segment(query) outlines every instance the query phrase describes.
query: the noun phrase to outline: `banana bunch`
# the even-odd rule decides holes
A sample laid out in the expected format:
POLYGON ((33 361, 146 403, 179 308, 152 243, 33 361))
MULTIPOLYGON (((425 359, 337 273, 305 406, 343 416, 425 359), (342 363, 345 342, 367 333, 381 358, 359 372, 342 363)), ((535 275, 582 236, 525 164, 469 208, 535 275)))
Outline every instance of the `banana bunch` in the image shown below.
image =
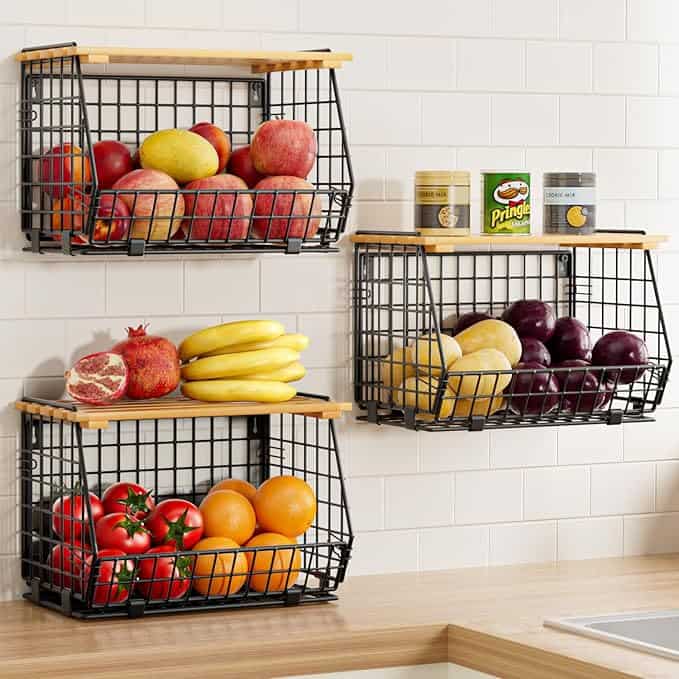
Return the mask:
POLYGON ((179 348, 179 353, 183 364, 181 371, 183 382, 181 389, 184 395, 195 400, 214 402, 231 401, 249 401, 271 403, 286 401, 294 397, 297 391, 288 383, 301 379, 305 374, 305 368, 300 362, 300 352, 308 347, 309 338, 301 334, 286 334, 284 326, 277 321, 254 320, 227 323, 203 329, 184 339, 179 348))

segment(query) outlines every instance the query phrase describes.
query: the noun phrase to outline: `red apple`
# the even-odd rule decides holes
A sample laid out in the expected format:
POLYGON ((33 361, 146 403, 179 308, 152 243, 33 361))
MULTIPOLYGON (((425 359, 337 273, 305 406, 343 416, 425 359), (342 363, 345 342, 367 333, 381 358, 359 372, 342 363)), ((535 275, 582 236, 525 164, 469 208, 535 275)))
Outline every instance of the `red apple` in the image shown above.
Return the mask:
MULTIPOLYGON (((131 215, 125 203, 119 198, 112 194, 105 194, 100 197, 95 218, 92 238, 92 242, 111 241, 118 241, 126 238, 130 225, 131 215)), ((57 240, 61 240, 60 230, 70 230, 77 232, 82 231, 90 205, 90 196, 78 193, 61 199, 55 200, 53 206, 52 221, 53 237, 57 240)), ((89 242, 85 234, 78 234, 73 237, 73 242, 83 244, 89 242)))
POLYGON ((200 194, 185 193, 185 218, 182 224, 182 231, 188 235, 189 240, 197 239, 221 240, 219 241, 244 239, 247 235, 252 209, 252 197, 248 194, 238 194, 234 191, 247 191, 248 187, 241 178, 228 174, 220 174, 190 182, 183 187, 188 191, 202 190, 200 194))
POLYGON ((128 148, 120 142, 115 140, 102 140, 94 144, 92 148, 94 156, 97 177, 99 189, 110 189, 116 181, 126 174, 134 169, 132 157, 128 148))
POLYGON ((126 238, 130 228, 131 220, 131 214, 127 204, 123 201, 121 197, 114 194, 102 194, 100 198, 96 214, 92 240, 95 241, 120 241, 126 238))
POLYGON ((179 188, 176 182, 168 175, 161 171, 149 169, 137 169, 125 175, 112 186, 113 190, 118 192, 118 199, 123 201, 130 211, 133 218, 130 237, 149 241, 169 239, 180 227, 185 207, 183 196, 178 192, 179 188))
POLYGON ((133 169, 140 169, 141 167, 140 154, 140 150, 138 147, 132 155, 132 163, 133 169))
POLYGON ((250 151, 250 144, 236 150, 231 154, 228 165, 228 172, 239 177, 246 183, 249 188, 252 188, 265 177, 258 173, 252 162, 252 157, 250 151))
POLYGON ((297 190, 309 191, 315 189, 311 184, 295 176, 274 176, 263 179, 254 188, 258 191, 276 191, 276 193, 260 193, 255 198, 253 227, 255 235, 260 238, 273 239, 298 238, 312 238, 319 229, 322 207, 321 197, 310 193, 293 193, 297 190))
POLYGON ((196 133, 204 138, 214 147, 219 159, 219 163, 217 173, 222 173, 228 162, 231 150, 231 146, 229 138, 223 130, 209 122, 201 122, 191 127, 189 131, 196 133))
POLYGON ((69 144, 64 144, 53 148, 42 157, 40 181, 45 184, 44 189, 52 198, 61 198, 68 195, 74 191, 84 192, 87 184, 91 184, 91 167, 89 157, 83 153, 82 149, 77 146, 69 144))
POLYGON ((261 174, 269 176, 274 175, 285 175, 306 178, 313 166, 317 151, 317 141, 313 130, 305 121, 291 120, 270 120, 263 123, 257 128, 251 143, 251 151, 252 159, 255 169, 261 174))

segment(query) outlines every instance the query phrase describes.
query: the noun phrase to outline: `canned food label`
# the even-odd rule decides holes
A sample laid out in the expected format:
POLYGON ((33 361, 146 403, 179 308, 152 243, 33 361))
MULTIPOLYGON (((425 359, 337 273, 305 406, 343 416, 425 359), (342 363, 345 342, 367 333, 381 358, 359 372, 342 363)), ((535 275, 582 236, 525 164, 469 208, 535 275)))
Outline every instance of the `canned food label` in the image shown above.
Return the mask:
POLYGON ((594 187, 544 187, 544 205, 594 205, 596 202, 596 191, 594 187))
POLYGON ((435 228, 468 229, 470 221, 469 212, 469 186, 428 186, 426 187, 417 187, 415 194, 415 228, 435 228))
POLYGON ((483 229, 485 233, 530 233, 530 177, 528 173, 519 173, 514 175, 488 173, 484 174, 483 196, 483 229))

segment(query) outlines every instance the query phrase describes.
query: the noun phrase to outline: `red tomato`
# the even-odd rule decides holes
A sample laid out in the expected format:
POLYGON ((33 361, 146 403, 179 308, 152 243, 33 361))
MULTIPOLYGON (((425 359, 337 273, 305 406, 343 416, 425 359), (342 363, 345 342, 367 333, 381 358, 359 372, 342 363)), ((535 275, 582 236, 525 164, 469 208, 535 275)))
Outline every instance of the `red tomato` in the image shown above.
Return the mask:
MULTIPOLYGON (((139 561, 137 589, 148 599, 157 600, 171 600, 180 598, 189 590, 192 571, 192 558, 188 556, 175 556, 158 556, 154 558, 143 558, 139 561)), ((150 549, 144 554, 148 555, 168 553, 173 553, 176 549, 169 545, 161 545, 150 549)))
POLYGON ((151 512, 155 507, 155 503, 151 496, 151 491, 148 491, 140 485, 132 482, 123 482, 122 481, 113 484, 106 489, 101 498, 105 514, 109 514, 119 512, 124 512, 134 519, 141 520, 151 512))
MULTIPOLYGON (((82 539, 87 540, 89 536, 88 524, 89 514, 82 491, 74 491, 74 495, 63 495, 54 502, 52 508, 52 530, 66 542, 70 543, 74 540, 82 539)), ((90 492, 89 496, 92 518, 95 524, 104 514, 103 504, 94 493, 90 492)))
POLYGON ((114 549, 101 549, 98 554, 99 567, 93 566, 94 555, 90 555, 86 560, 83 571, 85 592, 89 589, 89 582, 94 569, 96 578, 93 588, 92 600, 93 604, 110 604, 123 602, 129 597, 129 593, 132 587, 134 578, 134 563, 126 557, 124 552, 114 549), (111 560, 101 561, 104 557, 111 558, 111 560))
POLYGON ((150 531, 153 544, 166 544, 181 549, 191 549, 200 539, 203 533, 203 521, 201 513, 193 503, 182 499, 171 498, 160 502, 145 522, 146 527, 150 531))
POLYGON ((133 519, 123 512, 117 512, 103 516, 96 524, 96 533, 97 546, 101 549, 115 549, 120 550, 127 554, 137 554, 145 552, 151 545, 151 537, 148 530, 140 522, 133 519))
POLYGON ((48 558, 47 564, 48 568, 52 569, 51 574, 52 583, 56 586, 71 589, 75 592, 81 592, 81 576, 82 570, 86 557, 91 553, 91 549, 84 546, 80 541, 74 540, 72 545, 58 544, 54 546, 48 558))

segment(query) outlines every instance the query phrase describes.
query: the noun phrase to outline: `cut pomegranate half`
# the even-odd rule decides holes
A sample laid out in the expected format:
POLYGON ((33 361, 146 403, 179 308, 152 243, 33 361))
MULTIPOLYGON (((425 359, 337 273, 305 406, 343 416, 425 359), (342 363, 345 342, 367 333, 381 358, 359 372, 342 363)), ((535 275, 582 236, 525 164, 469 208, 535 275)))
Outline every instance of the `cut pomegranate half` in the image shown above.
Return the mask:
POLYGON ((81 358, 72 368, 65 373, 67 393, 76 400, 93 405, 104 404, 121 398, 125 393, 128 381, 128 368, 123 358, 118 354, 110 352, 98 352, 81 358))

